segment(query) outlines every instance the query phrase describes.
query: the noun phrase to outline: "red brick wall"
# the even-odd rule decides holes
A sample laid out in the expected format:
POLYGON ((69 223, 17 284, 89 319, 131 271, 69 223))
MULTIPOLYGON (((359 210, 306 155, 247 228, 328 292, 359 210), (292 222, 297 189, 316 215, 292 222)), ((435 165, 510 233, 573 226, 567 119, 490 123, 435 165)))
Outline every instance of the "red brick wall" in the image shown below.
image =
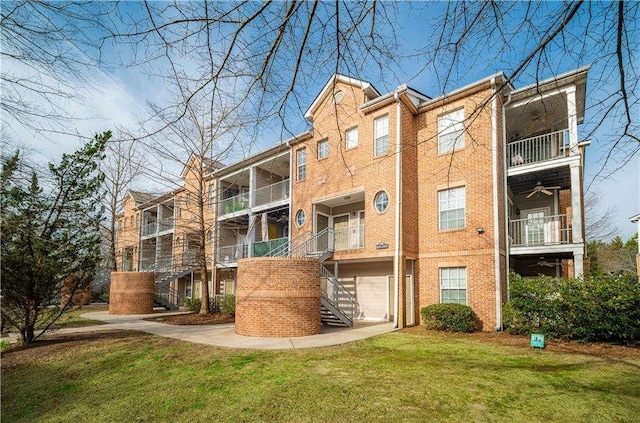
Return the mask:
POLYGON ((235 330, 237 334, 248 336, 271 337, 294 337, 318 334, 321 328, 320 313, 320 265, 316 259, 282 257, 244 258, 239 261, 237 273, 235 330))
POLYGON ((153 273, 147 272, 111 272, 111 278, 109 300, 109 314, 123 315, 146 314, 151 314, 153 310, 155 282, 153 273))

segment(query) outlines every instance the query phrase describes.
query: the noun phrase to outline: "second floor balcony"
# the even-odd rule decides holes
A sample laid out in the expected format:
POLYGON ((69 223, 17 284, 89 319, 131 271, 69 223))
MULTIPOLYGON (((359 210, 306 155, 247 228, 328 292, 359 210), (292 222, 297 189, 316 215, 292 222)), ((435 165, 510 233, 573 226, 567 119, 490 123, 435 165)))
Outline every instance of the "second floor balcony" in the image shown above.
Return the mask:
POLYGON ((335 251, 364 248, 364 224, 360 225, 353 225, 345 227, 334 227, 334 249, 335 251))
POLYGON ((532 217, 525 219, 509 220, 509 237, 511 247, 536 247, 569 244, 572 242, 572 229, 570 223, 570 219, 567 214, 559 215, 532 217))
POLYGON ((174 218, 164 218, 166 219, 161 219, 154 221, 149 222, 142 227, 142 236, 149 236, 168 231, 172 231, 174 227, 174 218))
POLYGON ((288 199, 290 195, 289 179, 282 181, 259 188, 250 193, 246 192, 225 199, 220 202, 219 211, 220 216, 234 213, 241 212, 250 208, 266 206, 273 203, 288 199))
POLYGON ((536 163, 540 163, 553 160, 560 158, 567 157, 571 154, 568 128, 560 131, 551 132, 528 138, 511 142, 507 144, 507 165, 509 169, 536 163))

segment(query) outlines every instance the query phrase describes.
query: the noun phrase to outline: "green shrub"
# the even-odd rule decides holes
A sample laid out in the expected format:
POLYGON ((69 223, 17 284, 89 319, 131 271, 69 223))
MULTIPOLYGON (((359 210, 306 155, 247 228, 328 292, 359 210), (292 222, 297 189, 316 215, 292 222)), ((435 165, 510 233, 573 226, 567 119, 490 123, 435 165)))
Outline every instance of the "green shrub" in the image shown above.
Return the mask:
POLYGON ((482 329, 476 314, 470 307, 459 304, 450 303, 448 304, 434 304, 421 309, 423 321, 428 329, 433 329, 441 331, 460 332, 465 332, 470 333, 482 329))
POLYGON ((199 312, 201 308, 202 301, 198 298, 186 298, 184 301, 184 306, 189 310, 195 312, 199 312))
POLYGON ((507 331, 511 333, 528 334, 534 332, 543 333, 550 337, 587 341, 598 341, 632 343, 640 341, 640 285, 634 275, 588 277, 584 279, 560 279, 542 277, 531 279, 522 278, 517 275, 510 275, 510 301, 505 305, 503 313, 503 322, 507 331))
POLYGON ((235 315, 236 306, 235 299, 236 301, 235 295, 225 295, 222 299, 220 303, 220 312, 228 314, 235 315))

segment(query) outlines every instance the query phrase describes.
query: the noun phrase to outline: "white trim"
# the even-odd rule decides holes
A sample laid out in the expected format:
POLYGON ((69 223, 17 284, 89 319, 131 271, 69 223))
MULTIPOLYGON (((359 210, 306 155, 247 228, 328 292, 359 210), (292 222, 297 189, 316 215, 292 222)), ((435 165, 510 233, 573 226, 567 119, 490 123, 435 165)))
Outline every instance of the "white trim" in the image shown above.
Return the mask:
POLYGON ((575 257, 576 254, 584 254, 584 244, 564 244, 541 246, 534 246, 510 247, 510 255, 541 255, 557 253, 573 253, 575 257))
POLYGON ((342 82, 359 88, 364 91, 368 91, 374 94, 380 95, 370 83, 366 81, 335 73, 328 81, 307 110, 304 115, 305 119, 310 120, 315 110, 325 98, 327 94, 327 92, 335 86, 337 82, 342 82))
POLYGON ((395 163, 396 167, 395 172, 395 191, 394 242, 394 325, 396 328, 405 326, 404 324, 400 325, 400 321, 398 317, 399 305, 399 300, 400 269, 400 234, 401 184, 401 138, 402 134, 401 129, 401 104, 397 93, 394 95, 396 103, 396 157, 395 163))
MULTIPOLYGON (((497 154, 498 150, 497 105, 497 99, 495 83, 495 77, 491 81, 493 96, 491 111, 492 139, 492 159, 493 195, 494 239, 494 255, 495 289, 496 321, 495 330, 502 330, 502 309, 501 286, 501 274, 499 249, 500 235, 499 227, 498 184, 498 159, 497 154)), ((466 196, 465 198, 465 215, 466 213, 466 196)))
POLYGON ((526 174, 532 172, 542 171, 574 164, 580 165, 580 155, 574 155, 572 156, 566 157, 552 160, 538 163, 534 163, 526 165, 518 166, 514 168, 510 168, 507 172, 508 176, 514 176, 526 174))

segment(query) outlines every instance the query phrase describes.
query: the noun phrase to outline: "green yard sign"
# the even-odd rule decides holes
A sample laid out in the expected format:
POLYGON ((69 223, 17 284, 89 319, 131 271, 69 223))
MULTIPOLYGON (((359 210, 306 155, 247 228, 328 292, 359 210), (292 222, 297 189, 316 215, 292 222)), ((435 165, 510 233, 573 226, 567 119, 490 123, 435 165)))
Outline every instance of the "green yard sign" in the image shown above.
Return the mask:
POLYGON ((531 334, 531 339, 530 343, 531 347, 536 348, 543 348, 545 347, 544 336, 543 334, 531 334))

